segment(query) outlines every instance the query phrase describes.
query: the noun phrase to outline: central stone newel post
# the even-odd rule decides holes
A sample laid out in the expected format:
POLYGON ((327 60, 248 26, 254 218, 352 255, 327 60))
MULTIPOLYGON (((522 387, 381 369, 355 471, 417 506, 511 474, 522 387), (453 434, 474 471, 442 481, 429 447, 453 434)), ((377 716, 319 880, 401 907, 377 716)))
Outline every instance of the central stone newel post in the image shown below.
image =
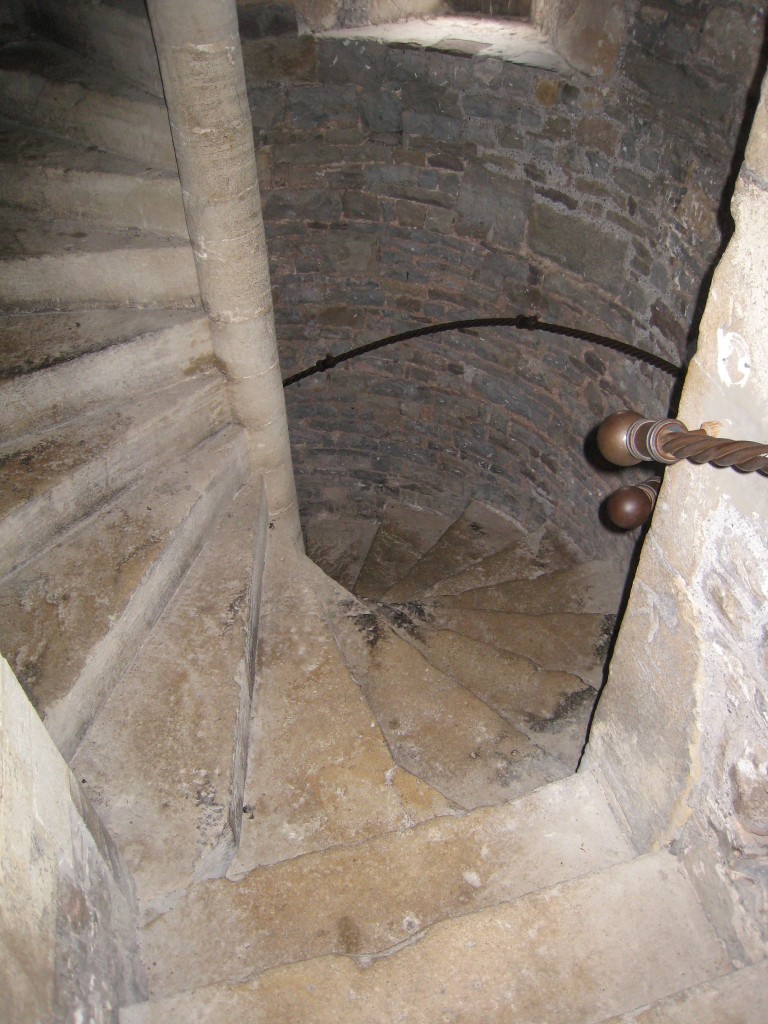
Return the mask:
POLYGON ((147 4, 158 55, 179 170, 187 222, 194 253, 203 304, 212 321, 214 351, 227 377, 234 416, 249 432, 253 467, 264 475, 270 514, 298 540, 301 536, 275 330, 266 245, 256 167, 251 120, 244 75, 235 0, 148 0, 147 4))

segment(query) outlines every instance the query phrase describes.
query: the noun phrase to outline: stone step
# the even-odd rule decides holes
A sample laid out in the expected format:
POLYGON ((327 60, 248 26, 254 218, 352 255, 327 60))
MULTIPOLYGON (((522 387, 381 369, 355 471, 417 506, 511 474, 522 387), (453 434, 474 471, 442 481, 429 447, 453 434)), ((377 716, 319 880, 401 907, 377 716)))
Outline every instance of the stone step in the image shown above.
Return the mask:
POLYGON ((431 549, 451 523, 448 517, 432 510, 404 504, 389 503, 383 513, 381 523, 355 583, 354 592, 362 597, 379 597, 406 575, 426 552, 431 549))
POLYGON ((155 47, 143 0, 68 0, 67 4, 59 0, 27 0, 26 4, 28 15, 36 31, 96 62, 118 75, 137 84, 157 97, 162 97, 163 93, 155 47))
POLYGON ((122 309, 97 308, 71 311, 53 311, 12 314, 0 314, 0 380, 52 367, 86 354, 96 352, 140 337, 199 322, 202 315, 200 310, 126 308, 122 309))
POLYGON ((611 1014, 619 1015, 730 971, 732 966, 697 899, 694 888, 672 855, 661 851, 504 903, 435 924, 380 956, 326 955, 270 969, 248 983, 210 986, 122 1009, 121 1024, 216 1024, 229 1018, 251 1024, 294 1024, 297 1020, 320 1024, 407 1020, 411 1024, 428 1024, 445 1019, 470 1024, 514 1022, 558 1024, 598 1024, 611 1014))
POLYGON ((98 226, 82 221, 35 221, 20 211, 0 210, 0 308, 8 313, 52 309, 77 309, 90 306, 194 306, 199 304, 199 290, 193 255, 188 239, 98 226))
POLYGON ((154 170, 132 160, 91 148, 84 148, 47 133, 0 118, 0 205, 14 207, 48 219, 85 220, 117 228, 137 228, 157 234, 188 238, 179 180, 176 172, 154 170))
POLYGON ((512 900, 530 892, 628 860, 632 854, 592 775, 585 773, 541 789, 511 804, 473 811, 461 817, 442 817, 350 846, 341 846, 250 872, 236 884, 223 880, 194 885, 169 913, 155 919, 142 931, 142 956, 148 966, 150 995, 155 998, 214 983, 246 981, 277 965, 329 955, 374 956, 399 945, 439 921, 512 900))
POLYGON ((260 480, 241 488, 229 510, 221 516, 206 544, 126 672, 114 688, 73 759, 72 766, 125 859, 136 882, 140 913, 153 915, 194 881, 224 876, 240 836, 260 594, 268 522, 267 503, 260 480))
POLYGON ((93 146, 140 162, 147 166, 174 172, 176 163, 166 107, 162 100, 100 68, 76 54, 47 40, 37 39, 0 46, 0 115, 53 133, 87 146, 93 146))
POLYGON ((521 527, 511 519, 475 501, 470 504, 462 515, 451 525, 434 545, 414 566, 411 571, 382 596, 388 603, 403 603, 417 598, 436 583, 497 552, 524 541, 525 534, 521 527))
POLYGON ((433 607, 425 610, 427 624, 435 628, 450 630, 492 646, 520 655, 533 661, 541 668, 550 671, 574 673, 595 689, 600 689, 603 677, 603 669, 615 623, 615 616, 600 614, 555 613, 543 615, 533 615, 466 608, 433 607))
MULTIPOLYGON (((0 379, 0 436, 7 438, 45 429, 99 406, 181 382, 213 368, 214 361, 208 317, 185 311, 165 311, 154 321, 144 321, 149 330, 142 331, 142 322, 133 311, 100 311, 97 317, 81 314, 82 324, 63 314, 5 317, 0 324, 0 343, 12 344, 26 332, 28 339, 51 343, 47 356, 55 365, 11 378, 0 379), (93 345, 88 327, 97 324, 99 350, 77 356, 78 349, 93 345), (113 344, 107 331, 116 336, 113 344)), ((14 357, 23 360, 28 350, 22 339, 22 351, 14 357)), ((39 351, 33 358, 41 362, 46 356, 39 351)))
POLYGON ((395 629, 420 651, 431 665, 457 681, 543 750, 572 770, 576 768, 583 748, 597 692, 577 675, 567 672, 541 670, 532 660, 448 630, 429 628, 417 619, 404 621, 401 614, 392 614, 387 617, 395 629))
POLYGON ((768 959, 726 974, 656 1001, 650 1006, 607 1019, 600 1024, 768 1024, 768 959))
POLYGON ((0 489, 0 578, 40 552, 62 531, 77 522, 135 480, 185 452, 225 425, 229 418, 224 379, 215 370, 138 399, 104 407, 61 426, 8 441, 0 451, 0 471, 3 485, 0 489))
POLYGON ((55 546, 0 583, 0 646, 64 756, 71 758, 90 724, 156 620, 203 543, 211 525, 220 516, 244 481, 248 468, 247 448, 241 428, 230 426, 160 472, 156 470, 62 538, 55 546))
POLYGON ((397 766, 359 688, 348 671, 324 617, 309 575, 322 572, 272 532, 268 544, 258 672, 244 805, 245 811, 240 847, 228 875, 237 879, 258 867, 347 843, 353 843, 454 810, 438 792, 397 766))
POLYGON ((533 533, 527 533, 524 539, 435 584, 423 593, 423 600, 430 601, 442 596, 456 595, 465 591, 484 587, 519 579, 533 579, 552 570, 568 567, 584 562, 585 558, 572 542, 556 528, 547 525, 533 533))
POLYGON ((541 575, 532 580, 512 580, 439 598, 433 603, 439 607, 468 608, 523 613, 531 615, 540 615, 552 612, 575 613, 597 613, 616 614, 620 605, 626 580, 619 567, 607 561, 593 561, 541 575))
POLYGON ((397 763, 435 788, 464 810, 512 800, 542 785, 565 777, 571 769, 552 757, 453 678, 433 667, 418 650, 391 630, 384 617, 358 601, 316 569, 316 588, 322 596, 328 619, 348 665, 367 700, 397 763))
POLYGON ((306 551, 308 556, 330 576, 350 591, 354 585, 379 525, 378 521, 334 513, 313 515, 306 521, 306 551))

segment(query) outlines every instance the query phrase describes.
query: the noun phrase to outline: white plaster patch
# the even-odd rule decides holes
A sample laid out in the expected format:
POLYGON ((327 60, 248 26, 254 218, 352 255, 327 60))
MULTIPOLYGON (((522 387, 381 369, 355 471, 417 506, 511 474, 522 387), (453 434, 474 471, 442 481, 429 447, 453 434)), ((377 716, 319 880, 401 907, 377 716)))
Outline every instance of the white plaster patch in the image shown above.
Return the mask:
POLYGON ((482 883, 479 874, 475 871, 467 871, 463 873, 463 878, 466 883, 476 889, 481 887, 482 883))
POLYGON ((736 332, 726 331, 720 326, 717 333, 717 343, 718 349, 717 362, 718 374, 722 382, 727 386, 745 387, 751 372, 751 359, 748 345, 744 338, 736 332))

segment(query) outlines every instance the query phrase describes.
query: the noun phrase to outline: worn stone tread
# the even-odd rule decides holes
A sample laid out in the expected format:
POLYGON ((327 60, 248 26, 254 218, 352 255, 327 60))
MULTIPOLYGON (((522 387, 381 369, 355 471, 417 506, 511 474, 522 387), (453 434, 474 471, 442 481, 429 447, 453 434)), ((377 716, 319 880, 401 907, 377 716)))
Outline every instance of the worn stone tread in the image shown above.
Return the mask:
POLYGON ((381 595, 408 573, 418 560, 434 545, 450 524, 448 517, 432 510, 404 504, 389 503, 383 513, 380 525, 355 583, 354 592, 362 597, 377 597, 381 595))
POLYGON ((252 871, 235 884, 225 880, 195 884, 169 913, 155 919, 142 932, 142 952, 149 969, 150 994, 155 998, 207 984, 249 980, 273 966, 330 954, 372 955, 396 946, 438 921, 487 907, 630 858, 631 851, 591 774, 585 773, 541 789, 511 804, 474 811, 461 817, 440 817, 419 825, 252 871))
POLYGON ((206 529, 242 483, 248 466, 241 429, 230 427, 203 443, 192 452, 124 492, 54 546, 0 584, 1 645, 32 702, 58 742, 73 748, 161 611, 203 541, 206 529))
POLYGON ((26 210, 35 215, 62 220, 86 220, 123 228, 138 228, 155 233, 188 238, 178 174, 146 167, 143 163, 90 147, 79 146, 49 133, 0 118, 0 205, 26 210))
POLYGON ((112 228, 81 221, 58 221, 38 220, 18 210, 1 209, 0 214, 0 306, 8 312, 48 309, 70 309, 97 305, 194 306, 200 300, 194 260, 188 238, 160 235, 134 229, 112 228))
POLYGON ((0 48, 0 115, 67 137, 73 141, 103 149, 131 158, 139 157, 149 165, 171 171, 177 169, 166 108, 163 101, 49 40, 35 39, 6 44, 0 48))
POLYGON ((690 987, 657 1001, 652 1005, 617 1017, 613 1015, 600 1024, 768 1024, 768 959, 720 976, 696 986, 690 987))
POLYGON ((45 311, 0 315, 0 380, 48 368, 69 360, 144 336, 168 330, 208 322, 200 309, 152 308, 97 308, 68 311, 45 311))
POLYGON ((418 621, 404 620, 401 614, 390 618, 394 628, 409 640, 435 668, 450 676, 485 703, 547 753, 574 770, 582 752, 597 692, 574 673, 541 669, 533 660, 451 631, 426 627, 418 621))
POLYGON ((569 613, 617 613, 625 585, 625 575, 618 566, 606 561, 593 561, 543 574, 532 580, 512 580, 466 591, 456 595, 448 595, 435 601, 436 606, 470 608, 540 615, 552 612, 569 613))
POLYGON ((212 533, 132 663, 100 711, 73 760, 73 767, 133 873, 142 914, 153 912, 194 880, 223 876, 232 858, 240 832, 260 591, 268 520, 261 482, 244 485, 213 528, 212 533))
POLYGON ((335 513, 324 515, 314 515, 306 523, 306 554, 329 575, 348 589, 353 588, 379 525, 378 521, 335 513))
POLYGON ((245 797, 245 813, 239 850, 228 875, 237 879, 255 868, 344 843, 357 842, 455 809, 434 789, 398 768, 355 680, 350 676, 324 617, 308 573, 321 571, 273 533, 269 541, 264 586, 264 605, 245 797))
POLYGON ((414 566, 411 571, 383 595, 385 600, 394 603, 408 601, 418 597, 436 583, 497 552, 525 540, 525 531, 511 519, 491 509, 479 502, 473 501, 462 515, 449 526, 444 533, 414 566))
POLYGON ((420 652, 390 629, 385 619, 351 597, 343 589, 318 573, 315 586, 322 595, 328 619, 348 665, 365 696, 398 763, 465 809, 512 800, 540 786, 564 777, 570 769, 542 749, 456 680, 433 667, 420 652))
POLYGON ((287 1024, 302 1020, 322 1024, 343 1020, 347 1024, 405 1020, 412 1024, 449 1020, 462 1024, 535 1024, 593 1024, 727 972, 731 965, 686 877, 671 854, 661 851, 492 907, 432 925, 406 945, 381 957, 324 956, 268 970, 256 980, 245 984, 211 986, 122 1009, 121 1024, 209 1024, 232 1018, 252 1024, 287 1024))
MULTIPOLYGON (((81 312, 76 321, 55 316, 51 325, 47 316, 5 318, 0 324, 0 345, 25 335, 51 342, 48 357, 54 365, 18 375, 12 379, 0 379, 0 436, 8 438, 42 430, 80 415, 84 409, 95 411, 98 407, 190 379, 215 368, 208 317, 179 310, 151 321, 114 311, 112 318, 102 312, 91 320, 81 312), (108 335, 98 334, 102 347, 79 354, 76 348, 92 346, 91 324, 97 330, 112 331, 118 336, 112 343, 108 335), (39 319, 49 331, 48 335, 39 330, 39 319), (55 347, 61 334, 64 338, 61 350, 55 347), (129 335, 126 341, 119 337, 121 329, 129 335), (25 324, 12 324, 13 319, 21 319, 25 324)), ((36 359, 45 360, 43 353, 37 353, 36 359)))
POLYGON ((42 432, 10 440, 0 451, 0 469, 3 485, 0 492, 0 577, 39 552, 61 531, 76 522, 152 468, 179 455, 225 425, 229 417, 223 378, 215 371, 142 397, 103 407, 91 413, 42 432))
POLYGON ((556 613, 536 615, 462 608, 437 607, 427 609, 427 623, 433 627, 450 630, 532 660, 541 668, 551 671, 568 672, 577 675, 592 687, 599 688, 602 682, 603 668, 615 620, 613 615, 577 613, 556 613))

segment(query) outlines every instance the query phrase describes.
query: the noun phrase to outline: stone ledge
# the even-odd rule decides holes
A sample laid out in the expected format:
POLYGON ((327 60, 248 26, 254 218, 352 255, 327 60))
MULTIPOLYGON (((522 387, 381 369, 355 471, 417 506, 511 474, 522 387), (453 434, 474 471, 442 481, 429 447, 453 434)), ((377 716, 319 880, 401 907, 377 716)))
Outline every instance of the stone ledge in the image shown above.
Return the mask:
POLYGON ((526 22, 482 17, 452 16, 437 16, 353 28, 335 29, 317 33, 317 37, 350 40, 372 40, 389 46, 445 53, 460 57, 472 58, 476 57, 491 58, 560 74, 570 74, 574 70, 552 47, 541 32, 526 22))

